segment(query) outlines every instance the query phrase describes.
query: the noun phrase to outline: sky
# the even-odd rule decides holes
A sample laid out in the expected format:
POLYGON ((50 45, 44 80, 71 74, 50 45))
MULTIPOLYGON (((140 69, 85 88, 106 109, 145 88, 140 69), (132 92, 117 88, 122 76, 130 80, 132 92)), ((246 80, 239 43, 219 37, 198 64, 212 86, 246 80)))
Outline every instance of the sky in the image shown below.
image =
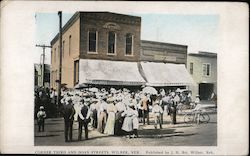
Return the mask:
MULTIPOLYGON (((219 16, 210 14, 211 15, 189 15, 167 14, 133 14, 128 14, 142 17, 141 18, 141 40, 147 40, 186 45, 188 46, 188 53, 198 53, 198 51, 204 51, 209 52, 218 53, 219 47, 219 39, 218 32, 219 16)), ((55 36, 59 31, 59 18, 57 13, 35 13, 36 31, 36 44, 41 44, 50 45, 50 42, 55 36)), ((35 54, 35 63, 40 63, 41 61, 42 48, 37 48, 37 52, 35 54)), ((73 13, 62 13, 62 26, 69 20, 73 13)), ((46 52, 45 63, 50 64, 50 49, 47 47, 46 52)))

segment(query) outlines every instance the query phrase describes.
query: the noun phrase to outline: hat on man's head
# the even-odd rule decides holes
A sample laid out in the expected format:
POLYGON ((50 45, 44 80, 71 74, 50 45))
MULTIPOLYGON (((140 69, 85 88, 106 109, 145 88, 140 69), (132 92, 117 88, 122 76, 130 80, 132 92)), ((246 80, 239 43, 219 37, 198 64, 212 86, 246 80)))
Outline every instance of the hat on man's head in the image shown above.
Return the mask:
POLYGON ((90 102, 90 98, 85 98, 84 103, 89 104, 90 102))

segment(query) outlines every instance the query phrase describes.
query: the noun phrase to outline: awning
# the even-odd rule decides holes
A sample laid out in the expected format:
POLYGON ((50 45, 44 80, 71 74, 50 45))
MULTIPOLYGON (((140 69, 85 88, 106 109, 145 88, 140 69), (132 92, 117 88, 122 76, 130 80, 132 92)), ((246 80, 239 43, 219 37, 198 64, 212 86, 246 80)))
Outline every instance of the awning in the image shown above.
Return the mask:
POLYGON ((183 64, 162 63, 145 62, 141 62, 141 63, 143 74, 147 81, 146 85, 155 86, 181 86, 194 85, 196 84, 187 70, 183 64))
POLYGON ((80 59, 79 68, 79 84, 83 83, 85 84, 89 84, 110 85, 132 85, 130 86, 144 85, 146 82, 143 78, 139 72, 137 64, 137 62, 116 61, 99 60, 91 59, 80 59))

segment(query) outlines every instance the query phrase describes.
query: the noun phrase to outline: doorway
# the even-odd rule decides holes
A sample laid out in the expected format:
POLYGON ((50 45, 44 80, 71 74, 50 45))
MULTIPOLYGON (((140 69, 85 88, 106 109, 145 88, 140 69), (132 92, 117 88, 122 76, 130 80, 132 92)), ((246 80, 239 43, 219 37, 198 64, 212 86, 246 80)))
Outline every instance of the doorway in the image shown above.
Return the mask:
POLYGON ((209 100, 210 97, 212 92, 213 92, 214 88, 214 84, 210 83, 200 83, 199 86, 199 92, 200 100, 209 100))

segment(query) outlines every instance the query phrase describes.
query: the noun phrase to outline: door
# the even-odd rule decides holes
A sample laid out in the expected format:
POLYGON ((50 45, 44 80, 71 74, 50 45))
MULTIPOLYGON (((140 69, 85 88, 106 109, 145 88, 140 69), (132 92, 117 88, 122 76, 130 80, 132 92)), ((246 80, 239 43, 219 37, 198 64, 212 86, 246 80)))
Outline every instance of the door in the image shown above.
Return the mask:
POLYGON ((212 92, 213 92, 214 88, 214 84, 210 83, 200 83, 199 86, 199 90, 200 100, 209 100, 212 92))

